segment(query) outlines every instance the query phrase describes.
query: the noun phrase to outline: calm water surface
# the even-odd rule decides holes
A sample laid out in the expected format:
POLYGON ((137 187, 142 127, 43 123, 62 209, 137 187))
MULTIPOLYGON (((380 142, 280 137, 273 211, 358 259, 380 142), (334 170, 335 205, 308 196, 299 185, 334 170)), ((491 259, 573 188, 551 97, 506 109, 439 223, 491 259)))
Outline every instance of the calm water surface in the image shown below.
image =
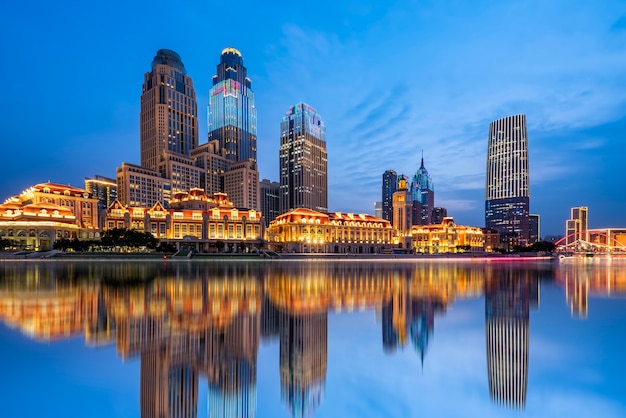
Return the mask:
POLYGON ((507 417, 626 417, 626 263, 612 261, 512 263, 495 262, 369 261, 305 261, 259 262, 111 262, 35 262, 1 261, 0 268, 1 417, 425 417, 507 417))

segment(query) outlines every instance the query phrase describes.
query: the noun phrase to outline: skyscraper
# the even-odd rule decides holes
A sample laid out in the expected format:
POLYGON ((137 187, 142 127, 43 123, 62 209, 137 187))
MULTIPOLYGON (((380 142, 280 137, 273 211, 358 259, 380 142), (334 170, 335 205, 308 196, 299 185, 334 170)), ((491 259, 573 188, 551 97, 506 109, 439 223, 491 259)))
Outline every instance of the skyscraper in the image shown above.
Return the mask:
POLYGON ((85 189, 95 197, 98 199, 98 212, 104 211, 114 202, 117 197, 117 185, 116 180, 99 175, 96 175, 92 178, 85 178, 85 189))
POLYGON ((324 212, 328 210, 328 162, 326 148, 326 131, 325 126, 321 118, 314 108, 304 103, 299 103, 291 107, 281 122, 281 141, 279 153, 280 163, 280 209, 281 213, 298 208, 306 208, 324 212))
POLYGON ((566 221, 566 244, 571 244, 579 240, 582 241, 588 241, 588 208, 583 206, 571 208, 571 215, 570 219, 566 221))
POLYGON ((424 165, 424 160, 422 156, 420 167, 413 178, 410 186, 413 202, 414 211, 412 221, 413 225, 428 225, 432 223, 432 211, 434 207, 434 185, 432 179, 424 165))
POLYGON ((257 155, 257 117, 253 92, 251 88, 251 81, 247 76, 247 70, 243 63, 242 54, 236 49, 228 47, 224 49, 221 54, 220 63, 217 67, 217 74, 213 76, 213 84, 209 92, 208 119, 208 141, 219 140, 219 148, 226 149, 226 156, 229 160, 237 162, 251 159, 256 163, 257 155))
POLYGON ((527 243, 529 239, 529 186, 528 145, 525 115, 515 115, 496 120, 490 124, 488 143, 486 171, 486 190, 485 223, 487 228, 498 230, 503 239, 516 240, 521 244, 527 243))
POLYGON ((165 49, 159 49, 152 62, 151 72, 145 72, 141 98, 140 123, 140 144, 141 166, 159 171, 159 161, 162 157, 163 152, 173 152, 188 157, 190 153, 198 144, 197 109, 196 98, 192 80, 187 74, 184 66, 180 57, 176 52, 165 49))
POLYGON ((273 182, 267 179, 263 179, 260 183, 260 189, 261 211, 263 215, 266 227, 270 225, 268 224, 280 214, 279 210, 279 198, 280 184, 277 182, 273 182))
POLYGON ((383 173, 382 194, 382 218, 389 221, 393 224, 393 195, 397 190, 397 173, 393 170, 388 170, 383 173))

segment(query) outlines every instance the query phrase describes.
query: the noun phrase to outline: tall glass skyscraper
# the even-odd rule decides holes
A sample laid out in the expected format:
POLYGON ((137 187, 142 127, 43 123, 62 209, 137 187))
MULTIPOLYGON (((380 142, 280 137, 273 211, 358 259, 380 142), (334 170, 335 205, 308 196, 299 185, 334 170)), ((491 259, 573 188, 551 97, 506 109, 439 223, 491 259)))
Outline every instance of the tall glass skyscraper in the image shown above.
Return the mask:
POLYGON ((198 144, 197 109, 196 97, 192 80, 187 74, 184 66, 180 57, 176 52, 166 49, 159 49, 152 62, 151 72, 145 72, 141 98, 140 123, 140 144, 141 166, 154 170, 159 170, 159 159, 164 151, 177 153, 188 157, 190 153, 198 144))
POLYGON ((307 208, 323 212, 328 211, 328 163, 326 147, 326 131, 325 126, 321 118, 314 108, 304 103, 299 103, 291 107, 281 122, 281 143, 279 152, 280 164, 280 209, 281 213, 297 208, 307 208))
POLYGON ((528 145, 525 115, 515 115, 496 120, 490 124, 488 143, 486 171, 486 191, 485 226, 499 231, 501 238, 516 240, 521 244, 527 243, 529 239, 529 184, 528 145))
POLYGON ((413 219, 413 225, 428 225, 432 223, 432 213, 434 206, 434 184, 431 177, 424 165, 424 160, 422 156, 420 168, 417 171, 412 180, 410 188, 415 209, 413 219))
POLYGON ((251 159, 256 163, 257 155, 257 116, 251 84, 251 80, 247 76, 247 70, 243 63, 242 54, 236 49, 228 47, 222 51, 220 63, 217 67, 217 74, 213 76, 213 84, 209 92, 208 119, 208 141, 219 140, 219 147, 226 150, 226 157, 232 161, 244 161, 251 159))
POLYGON ((382 182, 382 218, 389 221, 393 224, 393 195, 397 190, 397 173, 393 170, 388 170, 384 172, 382 182))

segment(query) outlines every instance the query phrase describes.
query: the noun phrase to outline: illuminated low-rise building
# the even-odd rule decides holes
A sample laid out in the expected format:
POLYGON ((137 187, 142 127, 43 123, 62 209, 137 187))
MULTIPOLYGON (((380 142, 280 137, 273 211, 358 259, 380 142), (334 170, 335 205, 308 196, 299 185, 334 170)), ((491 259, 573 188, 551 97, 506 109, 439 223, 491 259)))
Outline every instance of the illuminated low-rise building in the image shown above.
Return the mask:
POLYGON ((474 252, 483 251, 484 245, 484 239, 482 229, 477 227, 456 225, 452 217, 444 217, 442 224, 424 225, 419 225, 411 227, 412 245, 414 252, 430 254, 441 253, 474 252))
POLYGON ((158 202, 151 207, 134 207, 126 206, 117 200, 107 211, 105 229, 122 228, 142 230, 151 233, 162 241, 171 242, 179 246, 184 242, 185 246, 194 248, 199 251, 206 251, 219 241, 229 245, 242 242, 248 242, 253 245, 260 243, 263 231, 261 225, 261 213, 251 209, 236 208, 224 193, 219 193, 209 196, 201 189, 192 189, 189 193, 184 192, 176 193, 170 201, 170 207, 166 208, 158 202))
POLYGON ((37 250, 48 250, 53 248, 55 240, 65 238, 90 239, 99 238, 98 221, 98 199, 84 189, 47 182, 33 186, 18 195, 8 198, 0 207, 0 238, 11 240, 19 247, 37 250))
POLYGON ((269 226, 266 231, 266 235, 270 249, 281 252, 315 253, 380 253, 384 249, 390 249, 397 246, 396 234, 389 221, 366 214, 359 214, 336 212, 319 212, 305 208, 298 208, 278 216, 269 226))

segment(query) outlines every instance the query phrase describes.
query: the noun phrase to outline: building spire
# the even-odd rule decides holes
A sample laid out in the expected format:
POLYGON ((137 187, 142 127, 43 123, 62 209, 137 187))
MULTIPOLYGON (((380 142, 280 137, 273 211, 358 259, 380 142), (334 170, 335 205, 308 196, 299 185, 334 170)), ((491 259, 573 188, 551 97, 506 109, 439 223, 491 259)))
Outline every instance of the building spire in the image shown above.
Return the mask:
POLYGON ((424 168, 424 163, 423 154, 423 150, 422 148, 421 164, 420 168, 424 168))

